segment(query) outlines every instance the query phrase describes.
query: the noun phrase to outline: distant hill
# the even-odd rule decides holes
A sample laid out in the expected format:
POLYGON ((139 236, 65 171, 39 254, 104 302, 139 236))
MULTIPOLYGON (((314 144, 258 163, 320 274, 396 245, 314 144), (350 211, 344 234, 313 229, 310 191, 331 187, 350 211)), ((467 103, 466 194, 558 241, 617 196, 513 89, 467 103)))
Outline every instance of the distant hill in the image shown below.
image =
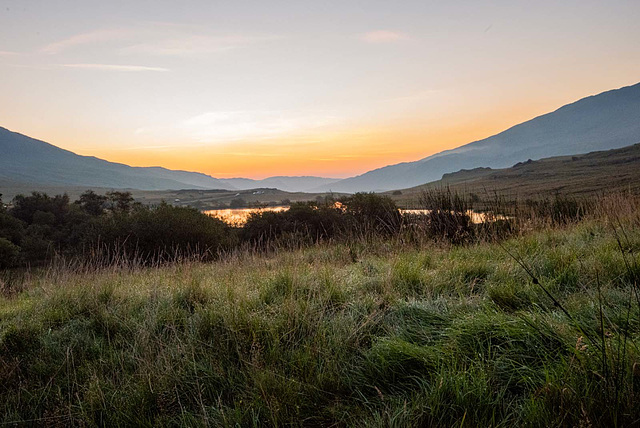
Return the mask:
POLYGON ((258 180, 243 178, 219 179, 237 189, 244 190, 258 188, 275 188, 286 191, 293 192, 304 192, 309 191, 320 186, 327 186, 340 180, 339 179, 310 176, 276 176, 258 180))
POLYGON ((159 167, 134 167, 87 156, 81 156, 36 139, 0 128, 0 183, 19 183, 25 186, 71 186, 153 190, 204 189, 245 190, 255 188, 276 188, 291 192, 337 192, 380 191, 411 187, 437 180, 445 174, 460 170, 480 167, 503 168, 528 159, 536 159, 624 147, 640 141, 640 83, 585 98, 513 127, 494 136, 430 156, 421 160, 382 167, 358 176, 340 180, 320 177, 272 177, 260 180, 242 178, 220 179, 201 173, 171 170, 159 167))
POLYGON ((337 179, 314 177, 273 177, 261 180, 239 178, 229 179, 218 179, 202 173, 174 170, 158 167, 132 167, 124 164, 110 162, 94 157, 78 155, 45 142, 0 127, 0 183, 5 187, 12 185, 19 185, 23 188, 40 188, 44 186, 55 187, 70 186, 150 190, 206 189, 242 190, 265 187, 276 187, 282 190, 297 192, 332 183, 337 179))
POLYGON ((134 188, 150 190, 193 188, 209 188, 232 189, 229 185, 217 179, 204 174, 181 171, 174 171, 159 167, 133 167, 88 156, 81 156, 69 151, 0 127, 0 179, 11 180, 24 183, 115 188, 134 188))
POLYGON ((509 168, 503 169, 479 168, 447 174, 440 180, 412 188, 401 190, 402 194, 393 196, 400 201, 415 200, 420 193, 426 189, 449 187, 455 190, 476 193, 481 197, 495 193, 522 198, 534 198, 540 196, 550 196, 557 193, 576 196, 608 191, 629 191, 640 195, 640 143, 624 148, 593 152, 587 154, 546 158, 541 160, 520 162, 509 168))
POLYGON ((421 160, 387 166, 316 189, 346 192, 387 190, 411 187, 440 179, 444 174, 460 170, 481 167, 504 168, 523 160, 575 154, 623 147, 640 141, 640 83, 634 85, 588 97, 513 127, 494 136, 430 156, 421 160))

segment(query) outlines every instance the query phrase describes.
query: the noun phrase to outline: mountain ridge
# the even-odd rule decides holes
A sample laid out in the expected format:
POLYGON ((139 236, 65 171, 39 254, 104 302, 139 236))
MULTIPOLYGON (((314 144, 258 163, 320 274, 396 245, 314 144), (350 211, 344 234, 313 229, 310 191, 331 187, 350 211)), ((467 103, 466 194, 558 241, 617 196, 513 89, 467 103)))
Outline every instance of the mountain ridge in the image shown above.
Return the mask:
POLYGON ((438 180, 445 174, 460 170, 480 167, 505 168, 527 159, 536 159, 624 147, 640 140, 640 83, 588 96, 511 127, 495 135, 431 155, 415 161, 383 166, 360 175, 343 179, 308 176, 274 176, 259 180, 244 178, 217 178, 203 173, 168 169, 160 166, 148 167, 135 167, 90 156, 83 156, 34 138, 0 127, 0 179, 30 183, 111 188, 134 188, 144 190, 213 189, 244 190, 261 187, 275 187, 281 190, 296 192, 334 192, 379 191, 407 188, 438 180))
MULTIPOLYGON (((617 148, 636 143, 640 138, 640 83, 588 96, 513 126, 495 135, 425 157, 416 161, 389 165, 331 184, 330 190, 348 192, 356 190, 365 191, 382 191, 410 187, 440 179, 443 174, 467 168, 483 167, 503 168, 529 158, 536 159, 617 148)), ((328 190, 325 186, 313 190, 328 190)))
POLYGON ((181 170, 172 170, 161 166, 139 167, 116 162, 112 162, 93 156, 80 155, 42 140, 36 139, 0 126, 0 178, 34 184, 81 186, 125 189, 130 188, 146 190, 212 189, 235 190, 244 190, 261 187, 273 187, 269 183, 278 182, 282 190, 293 191, 302 191, 319 185, 333 182, 339 180, 322 177, 304 176, 293 177, 278 176, 257 180, 245 178, 233 179, 219 179, 203 173, 181 170))

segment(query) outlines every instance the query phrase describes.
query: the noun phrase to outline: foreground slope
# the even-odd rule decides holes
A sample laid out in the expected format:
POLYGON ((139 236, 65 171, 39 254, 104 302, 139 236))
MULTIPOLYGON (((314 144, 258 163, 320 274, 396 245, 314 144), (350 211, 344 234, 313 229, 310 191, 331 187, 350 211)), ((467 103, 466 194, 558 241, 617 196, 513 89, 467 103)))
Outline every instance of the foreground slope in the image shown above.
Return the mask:
POLYGON ((505 242, 504 246, 484 244, 448 249, 424 244, 418 248, 387 241, 352 247, 338 244, 261 256, 250 253, 212 264, 192 264, 154 269, 116 269, 95 274, 49 270, 49 276, 30 275, 24 289, 0 297, 0 423, 9 425, 192 426, 632 426, 640 417, 637 384, 639 313, 632 289, 639 268, 640 229, 637 217, 626 223, 621 252, 616 233, 605 222, 589 222, 567 229, 548 230, 505 242), (533 283, 503 247, 521 256, 559 303, 555 304, 539 286, 533 283))
POLYGON ((634 85, 588 97, 513 127, 494 136, 430 156, 422 160, 383 167, 352 178, 345 179, 329 186, 334 191, 390 190, 415 186, 440 179, 443 174, 465 169, 481 167, 504 168, 525 160, 611 149, 623 147, 640 141, 640 83, 634 85))

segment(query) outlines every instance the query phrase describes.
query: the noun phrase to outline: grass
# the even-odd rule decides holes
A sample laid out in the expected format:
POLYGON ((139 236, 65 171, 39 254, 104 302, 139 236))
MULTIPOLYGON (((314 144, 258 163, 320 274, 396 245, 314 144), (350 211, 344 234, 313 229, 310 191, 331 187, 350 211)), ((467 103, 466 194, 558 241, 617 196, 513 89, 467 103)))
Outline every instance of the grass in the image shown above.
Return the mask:
POLYGON ((398 204, 411 206, 411 201, 415 200, 422 192, 445 187, 449 187, 459 192, 474 193, 483 200, 493 194, 524 199, 535 199, 541 196, 551 197, 559 193, 568 196, 583 198, 610 192, 625 192, 638 194, 640 190, 640 143, 626 147, 572 156, 560 156, 520 163, 508 168, 501 169, 479 168, 446 174, 440 180, 395 192, 387 192, 398 204))
POLYGON ((593 219, 531 233, 502 242, 452 247, 440 244, 410 244, 395 240, 379 240, 353 245, 327 243, 306 248, 262 254, 242 251, 211 264, 185 263, 153 268, 113 268, 75 273, 62 269, 27 275, 21 284, 7 284, 0 300, 0 424, 69 425, 362 426, 632 426, 640 420, 637 390, 640 385, 640 308, 636 296, 639 275, 640 223, 636 217, 619 224, 593 219), (518 260, 531 271, 539 285, 518 264, 518 260))

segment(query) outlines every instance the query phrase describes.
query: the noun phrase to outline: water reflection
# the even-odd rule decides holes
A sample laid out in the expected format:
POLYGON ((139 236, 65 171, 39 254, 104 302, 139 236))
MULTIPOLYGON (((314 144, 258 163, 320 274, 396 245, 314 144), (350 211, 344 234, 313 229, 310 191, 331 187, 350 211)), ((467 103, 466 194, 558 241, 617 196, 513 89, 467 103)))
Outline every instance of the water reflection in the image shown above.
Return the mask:
MULTIPOLYGON (((254 208, 225 209, 205 210, 205 214, 218 218, 233 226, 240 227, 244 225, 251 214, 257 212, 280 212, 288 210, 289 206, 280 206, 276 207, 254 208)), ((494 220, 505 219, 505 216, 496 216, 470 210, 466 212, 471 218, 472 222, 477 224, 489 221, 490 222, 494 220)), ((423 215, 428 214, 431 210, 421 209, 400 209, 399 211, 403 214, 423 215)))
POLYGON ((227 209, 206 210, 204 213, 210 216, 220 219, 233 226, 239 227, 244 225, 252 213, 261 212, 279 212, 288 210, 289 206, 279 206, 277 207, 253 208, 227 209))

